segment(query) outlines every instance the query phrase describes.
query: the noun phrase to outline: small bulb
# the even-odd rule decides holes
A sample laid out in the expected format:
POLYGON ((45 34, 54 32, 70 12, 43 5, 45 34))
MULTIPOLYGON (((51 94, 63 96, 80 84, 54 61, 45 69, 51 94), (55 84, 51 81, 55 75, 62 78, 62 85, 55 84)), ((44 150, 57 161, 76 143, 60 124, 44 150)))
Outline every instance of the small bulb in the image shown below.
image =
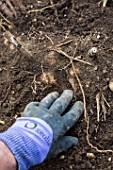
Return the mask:
POLYGON ((92 47, 88 52, 89 56, 93 56, 97 54, 98 50, 97 47, 92 47))
POLYGON ((97 35, 97 39, 100 39, 100 35, 97 35))
POLYGON ((95 157, 94 153, 88 153, 85 155, 89 158, 95 158, 95 157))

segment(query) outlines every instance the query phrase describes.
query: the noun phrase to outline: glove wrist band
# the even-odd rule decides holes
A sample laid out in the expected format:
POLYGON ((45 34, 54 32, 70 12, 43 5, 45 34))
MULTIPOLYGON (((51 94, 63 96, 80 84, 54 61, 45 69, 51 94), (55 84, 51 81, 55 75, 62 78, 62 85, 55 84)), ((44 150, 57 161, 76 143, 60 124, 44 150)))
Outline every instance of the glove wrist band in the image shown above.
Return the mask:
POLYGON ((8 147, 14 155, 18 163, 18 169, 21 170, 27 170, 32 166, 39 164, 42 162, 43 162, 47 155, 51 146, 53 137, 53 132, 50 126, 44 121, 38 118, 34 118, 22 117, 23 118, 18 118, 14 124, 6 131, 4 133, 0 133, 0 140, 4 142, 8 147))

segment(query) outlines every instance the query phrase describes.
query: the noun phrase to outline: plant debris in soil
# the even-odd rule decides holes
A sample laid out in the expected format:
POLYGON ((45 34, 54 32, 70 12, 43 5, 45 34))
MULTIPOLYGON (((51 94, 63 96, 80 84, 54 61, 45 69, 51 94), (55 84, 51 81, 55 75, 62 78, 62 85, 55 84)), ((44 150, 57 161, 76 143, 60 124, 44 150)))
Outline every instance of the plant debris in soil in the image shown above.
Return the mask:
POLYGON ((2 132, 12 125, 16 118, 21 116, 21 114, 27 104, 32 101, 39 101, 50 92, 55 91, 61 93, 66 89, 72 89, 74 92, 74 97, 72 104, 77 100, 81 100, 84 101, 84 114, 78 122, 67 134, 79 137, 79 144, 58 155, 55 159, 48 160, 30 170, 65 170, 74 169, 78 170, 82 169, 87 170, 93 169, 100 170, 113 170, 113 140, 112 142, 113 134, 113 101, 113 92, 110 83, 113 78, 113 29, 112 25, 113 11, 113 2, 108 2, 103 12, 103 7, 99 5, 99 0, 63 0, 45 0, 41 1, 31 0, 26 0, 23 4, 26 8, 26 14, 22 14, 18 9, 17 13, 19 17, 12 21, 1 16, 2 26, 0 32, 1 41, 0 52, 0 132, 2 132), (9 37, 13 37, 14 40, 20 44, 19 48, 11 41, 9 37), (10 31, 11 35, 7 37, 5 35, 6 31, 10 31))

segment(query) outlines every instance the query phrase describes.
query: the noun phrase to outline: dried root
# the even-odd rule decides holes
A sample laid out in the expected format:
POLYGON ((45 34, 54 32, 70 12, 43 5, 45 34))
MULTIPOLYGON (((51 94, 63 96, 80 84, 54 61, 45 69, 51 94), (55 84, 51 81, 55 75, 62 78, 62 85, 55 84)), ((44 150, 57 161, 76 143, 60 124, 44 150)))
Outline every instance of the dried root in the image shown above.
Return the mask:
MULTIPOLYGON (((73 61, 72 63, 72 68, 74 72, 76 78, 80 87, 83 97, 84 107, 84 116, 86 123, 87 127, 86 128, 86 139, 88 144, 91 148, 96 150, 97 152, 102 153, 113 153, 113 150, 111 149, 102 150, 98 149, 98 147, 94 145, 90 142, 90 138, 89 135, 90 137, 89 133, 90 125, 89 126, 90 122, 89 117, 87 110, 86 101, 85 93, 80 80, 76 72, 76 71, 73 61)), ((103 100, 105 101, 107 99, 104 98, 103 100)))
POLYGON ((3 1, 4 0, 0 1, 0 11, 5 14, 5 15, 11 19, 15 18, 13 17, 17 18, 17 13, 15 9, 16 5, 17 6, 19 7, 21 11, 25 11, 25 9, 24 5, 23 5, 21 0, 7 0, 3 1))
POLYGON ((96 96, 97 110, 97 120, 99 123, 100 119, 100 111, 102 108, 103 118, 104 116, 104 121, 106 121, 106 115, 107 113, 106 104, 109 108, 110 106, 105 97, 103 93, 102 92, 101 90, 96 96))

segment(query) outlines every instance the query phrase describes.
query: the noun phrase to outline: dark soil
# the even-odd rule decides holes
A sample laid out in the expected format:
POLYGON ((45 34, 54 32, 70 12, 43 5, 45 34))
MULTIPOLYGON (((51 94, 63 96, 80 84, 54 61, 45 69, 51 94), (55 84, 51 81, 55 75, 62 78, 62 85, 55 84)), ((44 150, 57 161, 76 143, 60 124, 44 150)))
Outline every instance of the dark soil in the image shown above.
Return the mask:
MULTIPOLYGON (((102 150, 107 149, 113 149, 113 127, 112 123, 113 117, 113 92, 107 87, 110 79, 113 78, 113 25, 112 21, 113 15, 113 2, 109 3, 104 11, 98 4, 98 0, 63 0, 53 0, 54 6, 41 11, 30 13, 26 15, 21 15, 18 19, 14 21, 15 27, 16 28, 11 31, 22 44, 24 48, 28 50, 31 56, 25 52, 21 52, 16 49, 12 49, 5 45, 1 39, 0 54, 0 111, 1 109, 0 120, 5 121, 5 124, 0 124, 0 131, 2 132, 8 128, 22 112, 27 104, 32 101, 40 101, 47 93, 54 91, 61 93, 66 89, 73 89, 70 83, 70 78, 73 78, 75 86, 75 98, 72 103, 72 104, 77 100, 83 100, 82 93, 76 79, 70 73, 71 65, 68 65, 70 61, 63 55, 51 50, 52 49, 58 48, 71 56, 76 57, 80 56, 80 59, 91 63, 92 66, 80 62, 74 61, 75 68, 79 77, 85 93, 87 105, 87 110, 90 120, 89 119, 90 124, 89 135, 92 144, 102 150), (101 91, 102 92, 110 106, 105 105, 107 113, 106 114, 106 120, 104 119, 104 115, 101 107, 100 116, 100 121, 97 123, 97 115, 96 94, 101 91), (97 47, 97 53, 94 57, 89 55, 89 50, 93 47, 97 47)), ((86 138, 86 123, 83 115, 78 123, 70 130, 69 134, 79 137, 79 144, 59 155, 55 158, 47 161, 36 167, 30 169, 37 170, 67 170, 71 169, 80 170, 82 169, 87 170, 93 169, 100 170, 113 170, 113 157, 111 153, 99 153, 88 145, 86 138), (92 153, 96 156, 92 158, 87 156, 87 153, 92 153)), ((49 0, 38 1, 34 0, 26 0, 25 3, 27 11, 34 9, 40 9, 46 6, 51 5, 49 0)), ((1 29, 1 38, 3 33, 1 29)))

